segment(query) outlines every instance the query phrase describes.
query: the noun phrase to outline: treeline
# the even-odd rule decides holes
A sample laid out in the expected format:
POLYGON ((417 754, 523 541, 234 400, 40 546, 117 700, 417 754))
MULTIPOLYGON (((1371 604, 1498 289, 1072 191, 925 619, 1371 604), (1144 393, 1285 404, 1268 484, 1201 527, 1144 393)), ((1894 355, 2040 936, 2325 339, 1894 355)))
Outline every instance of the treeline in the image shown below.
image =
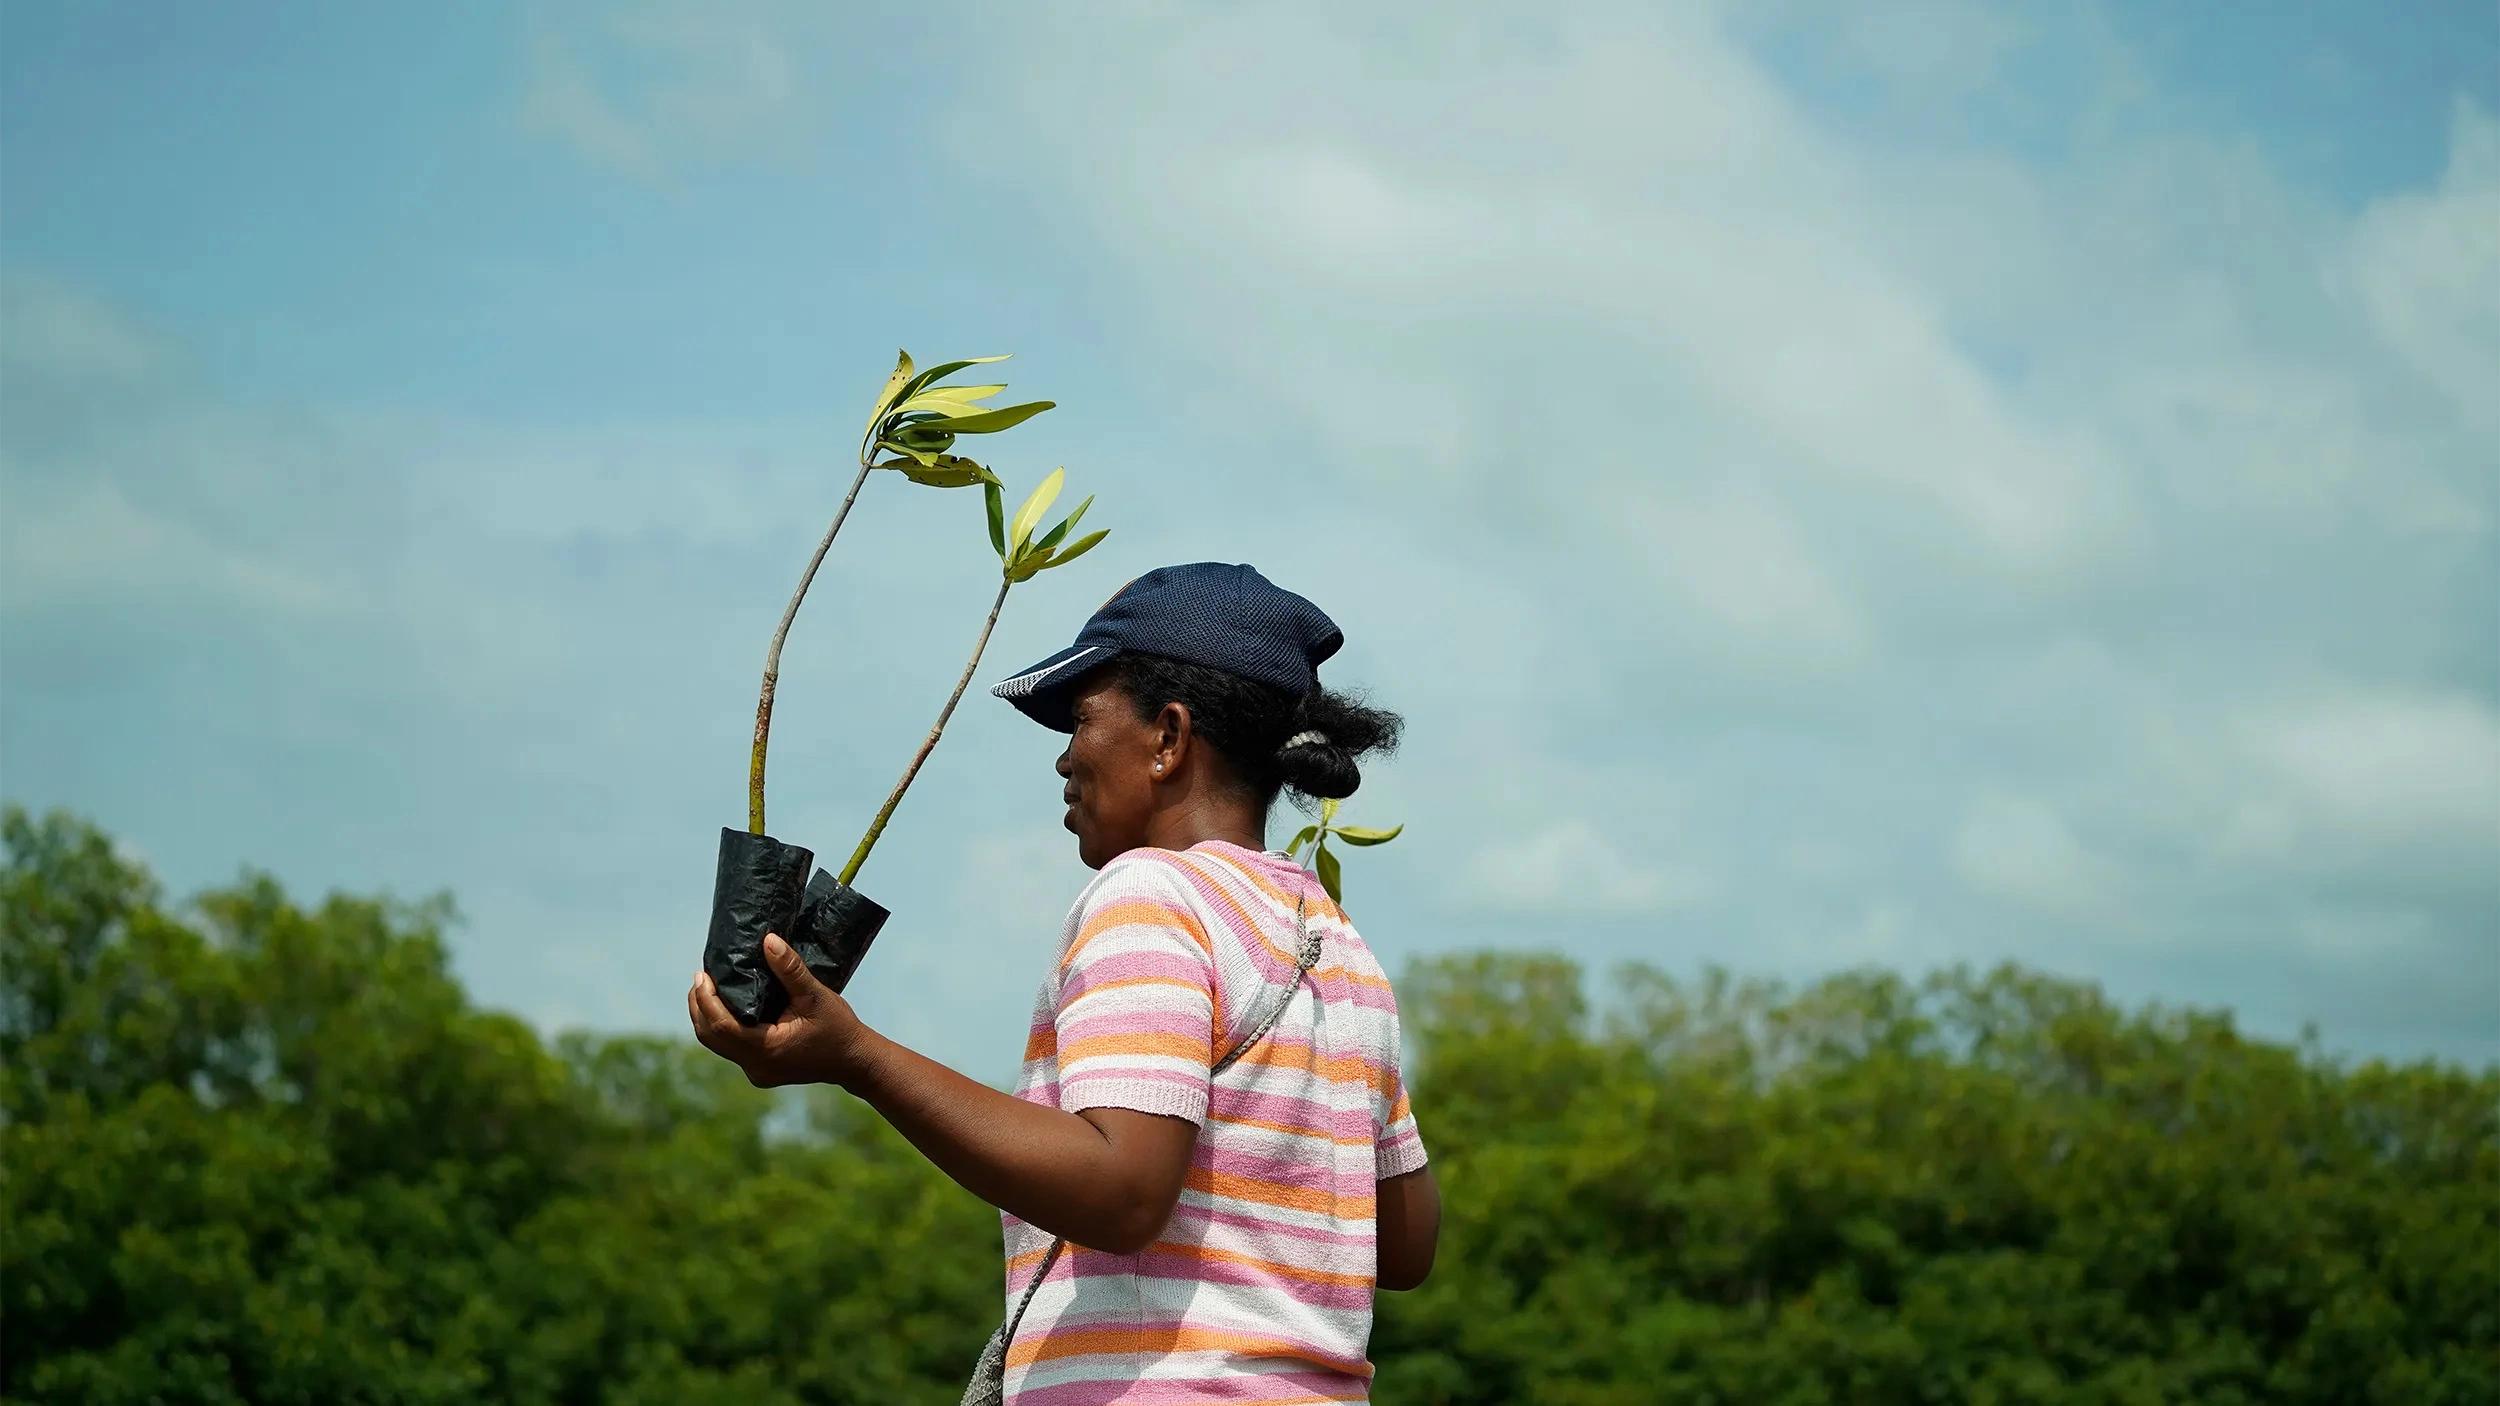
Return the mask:
MULTIPOLYGON (((1840 976, 1803 990, 1622 972, 1593 1011, 1576 967, 1553 957, 1489 955, 1422 963, 1401 981, 1419 1110, 1450 1204, 1439 1271, 1423 1290, 1381 1299, 1378 1400, 1401 1403, 2486 1402, 2500 1399, 2500 1071, 2346 1063, 2241 1036, 2222 1015, 2113 1009, 2092 988, 2022 973, 1840 976)), ((262 877, 177 905, 85 823, 8 811, 0 893, 0 1393, 17 1402, 949 1403, 999 1306, 995 1219, 835 1095, 779 1105, 681 1038, 567 1036, 550 1046, 515 1018, 473 1008, 447 970, 443 908, 338 897, 305 908, 262 877)))

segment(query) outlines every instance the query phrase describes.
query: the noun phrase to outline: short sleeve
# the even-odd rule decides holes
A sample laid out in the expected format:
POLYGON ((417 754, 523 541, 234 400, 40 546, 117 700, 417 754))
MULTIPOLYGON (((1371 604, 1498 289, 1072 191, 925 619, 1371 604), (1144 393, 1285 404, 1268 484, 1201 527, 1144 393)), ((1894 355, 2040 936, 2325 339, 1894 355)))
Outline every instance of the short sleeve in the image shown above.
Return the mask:
POLYGON ((1374 1090, 1376 1180, 1384 1180, 1416 1171, 1426 1164, 1427 1156, 1417 1128, 1404 1081, 1401 1042, 1394 1020, 1385 1066, 1374 1090))
POLYGON ((1054 1020, 1060 1107, 1069 1113, 1104 1106, 1181 1117, 1203 1126, 1208 1106, 1212 1058, 1215 975, 1210 938, 1188 901, 1184 881, 1153 859, 1122 859, 1106 867, 1081 904, 1075 936, 1062 960, 1054 1020))

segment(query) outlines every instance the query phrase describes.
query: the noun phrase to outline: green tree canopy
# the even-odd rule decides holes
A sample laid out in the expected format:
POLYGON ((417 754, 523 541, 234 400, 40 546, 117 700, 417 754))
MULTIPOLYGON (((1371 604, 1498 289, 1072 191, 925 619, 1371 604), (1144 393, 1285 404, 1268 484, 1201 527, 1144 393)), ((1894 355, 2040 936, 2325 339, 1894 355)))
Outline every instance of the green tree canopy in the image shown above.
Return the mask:
MULTIPOLYGON (((1501 953, 1422 963, 1401 980, 1416 1106, 1449 1203, 1439 1270, 1419 1292, 1384 1296, 1374 1340, 1381 1401, 1438 1403, 2479 1402, 2500 1395, 2500 1071, 2360 1064, 2242 1036, 2218 1014, 2114 1008, 2090 987, 2022 972, 1841 975, 1804 989, 1623 971, 1598 1006, 1568 961, 1501 953)), ((557 1038, 469 1004, 445 964, 447 905, 334 897, 306 908, 259 876, 177 906, 91 826, 9 809, 0 879, 0 1395, 30 1402, 948 1402, 1000 1306, 996 1219, 839 1095, 778 1102, 675 1035, 557 1038)))

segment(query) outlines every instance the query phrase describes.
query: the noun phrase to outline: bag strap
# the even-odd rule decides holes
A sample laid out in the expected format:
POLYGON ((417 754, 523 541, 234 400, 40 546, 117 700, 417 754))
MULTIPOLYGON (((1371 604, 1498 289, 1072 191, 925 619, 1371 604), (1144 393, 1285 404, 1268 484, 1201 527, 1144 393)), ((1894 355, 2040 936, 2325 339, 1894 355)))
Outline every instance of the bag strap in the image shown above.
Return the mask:
POLYGON ((1321 935, 1310 930, 1307 923, 1307 892, 1298 898, 1296 913, 1297 954, 1294 974, 1271 1009, 1232 1049, 1211 1066, 1210 1078, 1227 1070, 1275 1026, 1290 1006, 1302 980, 1314 967, 1321 952, 1321 935))
MULTIPOLYGON (((1225 1071, 1274 1028, 1291 1004, 1305 976, 1313 969, 1321 951, 1321 937, 1307 926, 1307 890, 1297 899, 1296 918, 1297 954, 1295 973, 1274 1005, 1243 1039, 1210 1067, 1210 1078, 1225 1071)), ((1002 1349, 1012 1341, 1026 1309, 1065 1247, 1065 1237, 1055 1237, 1045 1256, 998 1337, 1002 1349)))

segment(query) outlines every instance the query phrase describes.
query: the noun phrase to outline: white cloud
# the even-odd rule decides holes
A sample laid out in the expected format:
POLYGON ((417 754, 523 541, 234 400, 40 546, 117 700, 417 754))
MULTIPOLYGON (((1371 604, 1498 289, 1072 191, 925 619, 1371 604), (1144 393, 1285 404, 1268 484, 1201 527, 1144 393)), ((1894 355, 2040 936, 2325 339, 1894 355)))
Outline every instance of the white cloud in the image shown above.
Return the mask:
POLYGON ((2449 164, 2438 189, 2390 196, 2365 211, 2354 232, 2352 262, 2360 294, 2376 329, 2428 380, 2449 395, 2461 413, 2485 432, 2500 431, 2500 120, 2462 96, 2456 101, 2449 164))
POLYGON ((118 484, 103 479, 71 488, 61 496, 25 491, 11 493, 8 511, 0 516, 0 573, 8 610, 56 610, 75 603, 129 602, 135 599, 196 603, 203 597, 217 598, 232 606, 287 615, 338 612, 358 599, 349 586, 278 554, 255 553, 203 531, 196 525, 141 508, 118 484))
MULTIPOLYGON (((2433 1005, 2500 1020, 2441 973, 2486 950, 2494 903, 2494 462, 2493 120, 2462 107, 2445 175, 2363 211, 2161 86, 2103 18, 1945 4, 1879 14, 1843 7, 1092 10, 1087 24, 990 15, 977 32, 835 10, 586 9, 533 30, 523 120, 593 162, 664 185, 696 169, 727 203, 830 235, 770 277, 807 280, 836 260, 904 290, 879 316, 1025 318, 1096 378, 1052 423, 1093 425, 1080 462, 1119 535, 1099 559, 1251 558, 1336 611, 1353 641, 1330 681, 1375 684, 1413 722, 1406 755, 1366 781, 1363 819, 1413 823, 1356 878, 1365 931, 1384 946, 1544 940, 1597 964, 1690 932, 1705 959, 1816 964, 2021 956, 2186 1000, 2238 1000, 2259 988, 2230 955, 2262 950, 2330 1024, 2433 1005), (984 220, 838 219, 848 160, 908 165, 915 200, 984 220), (840 100, 885 101, 927 53, 944 52, 943 101, 866 145, 831 120, 840 100), (1213 514, 1188 509, 1203 485, 1257 484, 1213 514), (872 51, 884 86, 845 83, 872 51)), ((8 553, 85 592, 143 577, 148 598, 51 622, 137 657, 178 596, 221 603, 236 637, 345 581, 366 605, 360 635, 226 684, 229 712, 328 687, 340 757, 408 757, 388 808, 281 779, 302 848, 377 808, 407 817, 389 846, 486 899, 482 943, 523 928, 678 979, 712 822, 734 816, 755 656, 825 509, 823 404, 681 422, 623 403, 532 424, 321 407, 261 415, 163 403, 167 349, 67 294, 27 326, 93 398, 10 396, 9 469, 47 516, 11 520, 8 553), (492 879, 496 858, 444 848, 477 820, 562 837, 538 874, 492 879)), ((870 874, 897 912, 870 996, 933 1043, 1019 1027, 1040 950, 1080 877, 1057 841, 996 810, 1048 789, 1047 742, 964 715, 870 874)), ((774 825, 839 848, 917 739, 977 613, 922 556, 949 532, 980 557, 962 498, 884 493, 817 588, 784 678, 774 825), (927 587, 876 597, 884 570, 927 587)), ((623 189, 610 252, 662 319, 686 288, 623 189)), ((1013 604, 992 666, 1052 648, 1097 591, 1013 604)))
MULTIPOLYGON (((118 310, 56 281, 13 271, 0 275, 0 378, 32 377, 47 382, 61 380, 127 382, 159 366, 164 352, 154 337, 118 310)), ((26 393, 24 381, 7 389, 11 399, 26 393)))
POLYGON ((1854 924, 1844 929, 1831 951, 1817 955, 1852 963, 1886 963, 1914 969, 1932 962, 1936 955, 1927 944, 1928 935, 1918 931, 1915 914, 1904 904, 1885 898, 1868 902, 1854 924))
POLYGON ((1843 587, 1831 579, 1789 514, 1756 494, 1729 489, 1690 498, 1635 503, 1618 523, 1659 578, 1674 594, 1659 603, 1663 612, 1697 611, 1719 623, 1738 639, 1742 654, 1806 660, 1826 665, 1853 661, 1870 645, 1870 627, 1843 587))
MULTIPOLYGON (((1540 666, 1440 757, 1467 770, 1424 786, 1492 812, 1569 761, 1606 771, 1561 806, 1584 825, 1471 855, 1477 896, 1498 907, 1594 896, 1598 910, 1657 913, 1679 902, 1766 940, 1855 929, 1883 883, 1882 941, 1967 957, 2058 947, 2076 969, 2141 961, 2144 937, 2240 930, 2331 906, 2330 884, 2360 882, 2407 895, 2389 909, 2457 942, 2456 886, 2500 856, 2489 837, 2447 841, 2434 867, 2374 841, 2354 860, 2356 806, 2471 810, 2429 783, 2318 776, 2310 747, 2244 721, 2309 694, 2320 668, 2453 694, 2491 652, 2463 597, 2491 579, 2493 447, 2468 410, 2398 393, 2410 370, 2374 341, 2381 322, 2479 375, 2482 304, 2500 285, 2481 261, 2479 126, 2461 118, 2451 172, 2434 194, 2392 197, 2357 224, 2235 133, 2120 119, 2167 98, 2102 19, 2051 39, 1951 5, 1917 17, 1799 19, 1826 59, 1872 77, 1914 116, 1921 143, 1826 115, 1741 41, 1754 10, 1343 17, 1234 13, 1181 26, 1112 26, 1078 46, 1028 33, 1006 148, 1075 239, 1104 247, 1132 313, 1314 442, 1450 511, 1441 551, 1547 536, 1544 557, 1508 551, 1540 666), (2078 66, 2054 159, 2035 159, 1952 103, 2006 101, 2030 44, 2078 66), (1715 891, 1691 894, 1603 837, 1646 830, 1693 834, 1715 891), (1812 882, 1772 881, 1755 856, 1787 853, 1801 823, 1820 837, 1812 882), (2342 295, 2353 266, 2403 271, 2382 312, 2342 295), (2270 814, 2287 837, 2233 849, 2229 836, 2270 814), (1677 826, 1647 824, 1648 796, 1673 786, 1677 826), (2037 669, 2044 639, 2094 666, 2037 669), (2031 911, 2037 931, 2002 932, 2000 904, 2031 911), (1973 801, 1965 769, 2010 778, 1973 801), (1123 129, 1117 160, 1083 134, 1123 129), (2442 251, 2414 271, 2404 238, 2442 251)), ((997 114, 963 113, 961 150, 998 156, 997 114)))
POLYGON ((564 141, 585 157, 633 175, 651 177, 661 169, 654 134, 619 111, 595 83, 581 61, 557 41, 542 37, 535 48, 532 81, 523 98, 521 117, 527 129, 564 141))
POLYGON ((2473 696, 2380 691, 2347 693, 2254 709, 2233 721, 2233 740, 2256 776, 2239 812, 2236 837, 2257 848, 2296 843, 2311 845, 2433 846, 2492 857, 2500 854, 2500 710, 2473 696))
POLYGON ((809 7, 769 4, 732 10, 662 2, 574 12, 567 23, 543 14, 532 35, 528 84, 520 98, 520 118, 525 129, 564 143, 592 162, 650 181, 666 177, 687 162, 738 157, 781 148, 806 129, 814 113, 809 98, 830 75, 820 71, 803 77, 793 53, 822 35, 809 7))
MULTIPOLYGON (((1027 109, 1105 124, 1133 87, 1097 82, 1106 69, 1174 85, 1189 71, 1189 102, 1130 138, 1129 161, 1071 163, 1062 173, 1150 280, 1185 283, 1184 298, 1235 331, 1219 342, 1251 367, 1292 363, 1315 334, 1346 346, 1346 358, 1475 385, 1458 403, 1507 409, 1513 452, 1552 455, 1595 500, 1642 494, 1657 456, 1626 451, 1643 439, 1746 453, 1799 490, 1917 505, 1973 570, 2021 575, 2072 570, 2129 518, 2125 493, 2098 450, 2069 426, 2011 401, 1957 344, 1935 299, 1876 255, 1848 144, 1825 136, 1715 30, 1676 19, 1655 32, 1560 23, 1553 44, 1519 53, 1467 51, 1448 79, 1472 94, 1453 131, 1420 131, 1398 111, 1411 92, 1349 80, 1344 101, 1313 109, 1266 80, 1274 44, 1301 39, 1237 16, 1163 50, 1100 52, 1032 66, 1027 109), (1651 396, 1572 386, 1572 370, 1528 352, 1567 325, 1649 362, 1651 396), (1487 382, 1473 351, 1409 331, 1465 309, 1521 346, 1508 357, 1528 372, 1487 382), (1332 292, 1322 304, 1276 304, 1276 287, 1313 283, 1332 292), (1197 71, 1218 45, 1226 62, 1197 71)), ((1312 57, 1317 83, 1417 36, 1375 32, 1312 57)), ((1295 410, 1325 423, 1345 401, 1346 380, 1313 378, 1295 410)))
POLYGON ((1794 19, 1819 32, 1819 41, 1846 55, 1906 93, 1931 101, 1964 95, 1983 87, 1999 76, 2003 61, 2025 37, 2022 10, 1971 0, 1917 0, 1913 3, 1873 7, 1851 4, 1808 6, 1794 19))
POLYGON ((2079 841, 2064 817, 2036 798, 1999 794, 1981 795, 1967 808, 1951 839, 1950 854, 1955 873, 1975 890, 2036 908, 2069 913, 2082 913, 2115 906, 2120 878, 2115 868, 2079 841))
MULTIPOLYGON (((865 968, 855 997, 878 1028, 920 1049, 981 1040, 983 1071, 1010 1068, 1020 1055, 1026 1015, 1060 937, 1066 914, 1090 876, 1077 858, 1074 840, 1053 822, 960 836, 946 847, 943 890, 938 911, 899 912, 872 955, 875 971, 865 968)), ((873 894, 884 881, 870 874, 862 880, 873 894)), ((924 802, 916 787, 911 803, 924 802)))
POLYGON ((1505 912, 1553 917, 1628 916, 1656 913, 1698 902, 1711 891, 1708 878, 1671 858, 1630 852, 1590 820, 1575 817, 1546 825, 1518 843, 1499 842, 1482 849, 1469 864, 1469 896, 1486 905, 1505 912))

